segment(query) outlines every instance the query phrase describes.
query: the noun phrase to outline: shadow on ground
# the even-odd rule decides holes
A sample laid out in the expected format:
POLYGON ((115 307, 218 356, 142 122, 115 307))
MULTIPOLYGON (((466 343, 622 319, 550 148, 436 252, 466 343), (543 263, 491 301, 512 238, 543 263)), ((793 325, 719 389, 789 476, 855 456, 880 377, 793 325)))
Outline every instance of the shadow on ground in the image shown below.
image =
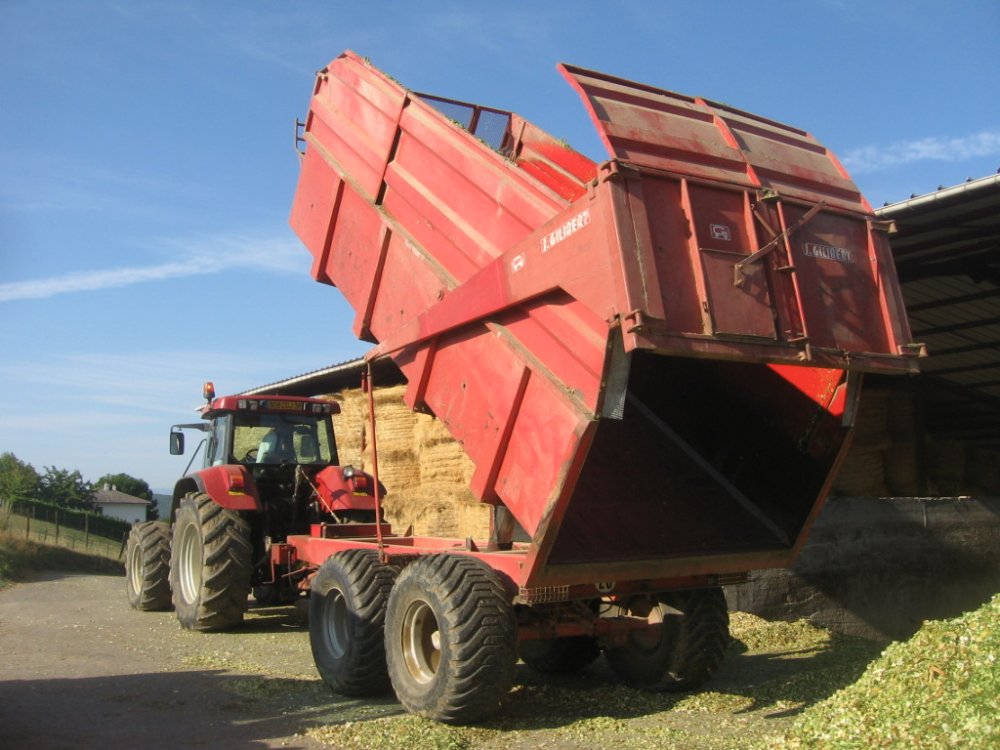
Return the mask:
POLYGON ((139 747, 149 750, 210 745, 235 748, 316 747, 302 735, 309 728, 326 724, 400 714, 401 708, 392 700, 368 701, 349 700, 333 695, 317 680, 299 680, 234 674, 216 670, 192 671, 69 679, 16 680, 0 682, 0 746, 28 750, 56 750, 60 748, 139 747))

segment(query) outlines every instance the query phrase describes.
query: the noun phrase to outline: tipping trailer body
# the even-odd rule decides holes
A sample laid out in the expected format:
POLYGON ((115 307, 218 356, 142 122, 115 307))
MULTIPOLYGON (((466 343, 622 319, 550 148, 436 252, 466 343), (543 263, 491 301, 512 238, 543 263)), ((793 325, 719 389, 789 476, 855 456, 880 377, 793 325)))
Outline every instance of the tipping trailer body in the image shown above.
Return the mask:
MULTIPOLYGON (((609 152, 609 161, 596 164, 516 114, 413 93, 348 51, 318 74, 303 137, 306 146, 290 223, 313 256, 313 278, 338 287, 356 312, 355 335, 378 344, 372 356, 391 356, 407 378, 406 403, 441 419, 475 464, 471 491, 496 508, 491 539, 475 542, 390 536, 381 541, 390 553, 452 550, 475 555, 510 577, 523 602, 561 600, 622 584, 650 589, 792 563, 847 447, 861 372, 914 373, 921 350, 912 343, 885 229, 835 157, 806 132, 721 105, 566 65, 558 68, 580 95, 609 152)), ((300 559, 318 565, 336 549, 371 544, 374 540, 339 540, 319 526, 311 536, 289 538, 300 559)))

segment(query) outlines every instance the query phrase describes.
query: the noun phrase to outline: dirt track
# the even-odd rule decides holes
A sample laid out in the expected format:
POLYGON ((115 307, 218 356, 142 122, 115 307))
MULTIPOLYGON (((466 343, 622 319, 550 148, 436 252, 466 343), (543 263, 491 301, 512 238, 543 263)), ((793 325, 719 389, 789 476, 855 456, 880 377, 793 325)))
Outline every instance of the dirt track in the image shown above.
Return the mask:
POLYGON ((782 731, 801 710, 855 680, 880 649, 869 642, 838 638, 804 624, 773 623, 734 614, 734 648, 705 691, 687 694, 648 694, 628 689, 616 679, 603 659, 575 675, 541 676, 520 665, 514 687, 499 714, 478 727, 452 729, 406 715, 392 696, 364 701, 336 697, 316 677, 303 618, 293 609, 251 609, 244 626, 230 633, 202 634, 181 630, 172 612, 142 613, 128 608, 122 577, 48 573, 0 592, 0 747, 24 749, 149 748, 356 748, 441 747, 471 750, 590 750, 610 747, 727 750, 767 747, 767 737, 782 731))
POLYGON ((151 749, 188 747, 313 748, 322 746, 297 733, 323 721, 332 708, 342 721, 343 714, 315 679, 307 635, 293 610, 258 610, 239 634, 203 634, 181 631, 172 613, 136 613, 128 607, 122 577, 49 573, 0 592, 0 747, 31 749, 130 747, 151 749), (303 705, 302 698, 314 696, 313 705, 303 705))

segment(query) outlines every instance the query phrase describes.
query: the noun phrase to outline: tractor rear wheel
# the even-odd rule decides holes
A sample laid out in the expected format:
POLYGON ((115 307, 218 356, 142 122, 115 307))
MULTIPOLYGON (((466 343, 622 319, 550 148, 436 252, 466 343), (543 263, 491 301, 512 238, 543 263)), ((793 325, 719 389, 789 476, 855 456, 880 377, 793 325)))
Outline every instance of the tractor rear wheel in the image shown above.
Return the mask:
POLYGON ((170 528, 167 524, 159 522, 145 522, 133 526, 129 533, 126 548, 126 587, 129 604, 134 609, 142 611, 157 611, 171 609, 170 566, 171 547, 170 528))
POLYGON ((385 628, 385 645, 389 676, 398 699, 410 712, 445 723, 466 723, 474 721, 494 711, 513 683, 516 660, 516 628, 512 607, 497 574, 480 560, 460 555, 435 554, 420 558, 402 570, 389 597, 385 628))
POLYGON ((387 692, 390 686, 386 664, 384 634, 384 625, 387 602, 396 576, 395 570, 381 562, 376 550, 352 549, 336 553, 322 564, 312 582, 309 605, 309 622, 310 642, 315 664, 324 682, 336 692, 350 696, 369 696, 387 692))
POLYGON ((205 631, 226 629, 240 623, 247 608, 252 575, 250 532, 250 524, 236 512, 223 508, 204 493, 189 493, 180 501, 174 525, 171 558, 171 583, 174 607, 179 621, 187 629, 205 631))
POLYGON ((621 614, 646 618, 653 629, 631 633, 627 645, 608 649, 605 654, 614 671, 629 685, 649 690, 672 691, 691 689, 707 681, 721 663, 729 642, 727 605, 721 588, 711 588, 666 593, 655 598, 637 597, 620 606, 621 614))

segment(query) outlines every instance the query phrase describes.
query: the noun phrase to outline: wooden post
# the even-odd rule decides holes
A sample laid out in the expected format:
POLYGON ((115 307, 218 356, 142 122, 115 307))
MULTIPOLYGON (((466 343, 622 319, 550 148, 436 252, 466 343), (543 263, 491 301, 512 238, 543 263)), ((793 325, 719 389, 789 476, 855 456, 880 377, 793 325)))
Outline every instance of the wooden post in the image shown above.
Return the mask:
POLYGON ((85 515, 85 549, 89 551, 89 515, 85 515))
POLYGON ((57 509, 55 512, 55 544, 58 545, 59 541, 59 513, 57 509))

